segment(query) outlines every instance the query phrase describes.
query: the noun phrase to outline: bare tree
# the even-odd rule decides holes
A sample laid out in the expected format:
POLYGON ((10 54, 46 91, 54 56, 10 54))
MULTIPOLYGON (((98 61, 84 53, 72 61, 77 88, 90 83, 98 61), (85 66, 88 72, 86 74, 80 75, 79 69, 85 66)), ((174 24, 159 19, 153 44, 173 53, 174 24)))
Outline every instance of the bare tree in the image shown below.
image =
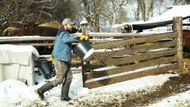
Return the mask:
POLYGON ((185 1, 187 0, 174 0, 174 5, 185 4, 185 1))
POLYGON ((2 35, 2 30, 7 27, 10 26, 18 26, 24 23, 32 22, 39 23, 48 22, 46 21, 55 20, 61 21, 66 17, 70 17, 74 18, 77 14, 78 10, 78 5, 77 1, 73 0, 25 0, 23 3, 23 0, 0 0, 0 6, 1 4, 0 13, 0 32, 2 35))
POLYGON ((82 1, 84 8, 84 13, 83 13, 84 15, 87 19, 90 24, 90 27, 91 25, 93 31, 95 32, 99 32, 100 28, 99 30, 99 21, 100 15, 102 8, 102 6, 105 1, 106 0, 82 0, 82 1))
POLYGON ((113 14, 111 18, 112 18, 112 24, 113 24, 120 22, 118 21, 122 19, 121 18, 120 16, 125 16, 125 18, 127 18, 125 15, 125 12, 123 7, 127 5, 128 4, 128 0, 111 0, 111 4, 110 8, 112 13, 113 14))
POLYGON ((145 21, 149 19, 153 16, 153 0, 137 0, 138 4, 137 16, 138 14, 139 16, 138 15, 139 20, 141 18, 143 18, 141 19, 145 21), (140 15, 141 13, 141 17, 140 15))
POLYGON ((126 10, 125 12, 124 7, 128 2, 128 0, 112 0, 108 1, 102 0, 82 0, 84 7, 85 12, 84 13, 90 23, 90 24, 95 32, 99 31, 100 29, 100 21, 101 19, 101 23, 109 21, 110 25, 114 25, 112 24, 123 22, 124 19, 127 19, 126 14, 126 10))

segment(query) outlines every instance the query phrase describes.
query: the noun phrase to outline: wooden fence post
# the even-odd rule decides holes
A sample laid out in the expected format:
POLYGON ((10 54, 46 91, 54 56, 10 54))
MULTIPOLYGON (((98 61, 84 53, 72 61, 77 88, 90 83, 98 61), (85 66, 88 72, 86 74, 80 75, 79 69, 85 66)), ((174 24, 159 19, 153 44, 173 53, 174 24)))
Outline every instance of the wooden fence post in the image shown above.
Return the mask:
POLYGON ((182 27, 182 17, 178 16, 179 17, 174 17, 173 28, 177 43, 177 50, 178 64, 178 73, 181 73, 179 74, 183 73, 184 69, 183 71, 183 61, 182 63, 183 55, 183 48, 182 43, 183 39, 182 35, 183 37, 182 32, 183 32, 182 27))

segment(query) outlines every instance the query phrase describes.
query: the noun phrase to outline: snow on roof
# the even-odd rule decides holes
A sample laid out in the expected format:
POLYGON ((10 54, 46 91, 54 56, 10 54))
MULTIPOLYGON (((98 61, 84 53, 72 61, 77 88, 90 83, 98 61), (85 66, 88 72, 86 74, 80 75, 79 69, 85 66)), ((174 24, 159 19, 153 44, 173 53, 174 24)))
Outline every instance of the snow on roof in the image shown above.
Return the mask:
POLYGON ((167 21, 173 20, 173 17, 178 16, 182 16, 184 18, 190 17, 190 5, 181 5, 179 6, 171 6, 173 7, 162 14, 162 15, 154 17, 149 20, 144 22, 144 21, 129 22, 125 22, 121 24, 117 24, 112 27, 121 27, 128 24, 128 25, 137 24, 144 24, 153 23, 167 21))
POLYGON ((186 17, 190 17, 190 5, 181 5, 179 6, 172 6, 172 8, 165 12, 161 15, 156 17, 154 17, 148 21, 146 22, 151 22, 166 21, 173 20, 173 17, 178 16, 186 17))

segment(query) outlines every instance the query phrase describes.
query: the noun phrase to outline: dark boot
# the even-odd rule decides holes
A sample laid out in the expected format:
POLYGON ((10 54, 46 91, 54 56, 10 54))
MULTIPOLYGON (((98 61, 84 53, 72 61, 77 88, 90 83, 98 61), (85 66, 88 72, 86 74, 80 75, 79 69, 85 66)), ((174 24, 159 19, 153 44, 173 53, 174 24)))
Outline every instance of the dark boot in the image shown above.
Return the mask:
POLYGON ((53 84, 49 83, 44 84, 42 87, 41 87, 37 89, 37 92, 41 99, 43 100, 44 98, 44 93, 50 89, 54 87, 53 84))
POLYGON ((64 83, 66 84, 63 83, 62 85, 61 96, 61 100, 63 100, 68 101, 72 99, 68 96, 71 82, 66 83, 68 82, 64 83))

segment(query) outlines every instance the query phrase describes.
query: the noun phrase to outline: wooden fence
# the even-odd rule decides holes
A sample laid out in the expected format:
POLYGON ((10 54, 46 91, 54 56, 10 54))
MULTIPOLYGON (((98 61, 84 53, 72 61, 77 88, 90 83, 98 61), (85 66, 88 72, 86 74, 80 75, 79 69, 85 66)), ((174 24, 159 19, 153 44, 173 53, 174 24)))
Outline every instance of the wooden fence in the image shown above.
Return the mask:
POLYGON ((124 81, 145 76, 158 74, 170 72, 181 71, 182 63, 181 64, 182 54, 182 37, 181 18, 175 18, 174 23, 174 32, 161 33, 155 34, 131 34, 131 38, 108 42, 98 43, 93 44, 92 46, 96 51, 93 55, 91 60, 89 64, 84 65, 83 72, 83 78, 84 86, 87 87, 92 88, 107 85, 124 81))

